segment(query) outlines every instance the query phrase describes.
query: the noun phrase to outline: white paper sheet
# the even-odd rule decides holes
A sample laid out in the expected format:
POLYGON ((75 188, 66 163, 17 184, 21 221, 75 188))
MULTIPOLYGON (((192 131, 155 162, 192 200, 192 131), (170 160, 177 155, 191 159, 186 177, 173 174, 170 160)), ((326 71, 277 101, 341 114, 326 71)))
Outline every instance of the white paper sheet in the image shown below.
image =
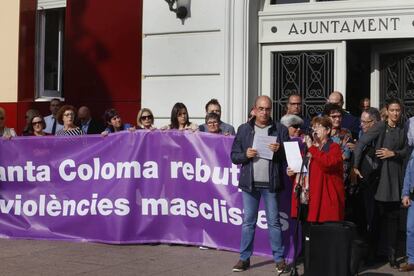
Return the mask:
MULTIPOLYGON (((288 165, 288 167, 294 171, 294 172, 299 173, 302 165, 302 156, 300 152, 299 143, 296 141, 292 141, 288 142, 284 142, 284 148, 287 161, 288 165)), ((302 172, 307 172, 306 167, 304 167, 302 172)))
POLYGON ((265 159, 272 160, 274 152, 269 149, 269 145, 277 142, 277 136, 276 136, 255 135, 254 138, 253 144, 252 148, 257 150, 257 157, 265 159))

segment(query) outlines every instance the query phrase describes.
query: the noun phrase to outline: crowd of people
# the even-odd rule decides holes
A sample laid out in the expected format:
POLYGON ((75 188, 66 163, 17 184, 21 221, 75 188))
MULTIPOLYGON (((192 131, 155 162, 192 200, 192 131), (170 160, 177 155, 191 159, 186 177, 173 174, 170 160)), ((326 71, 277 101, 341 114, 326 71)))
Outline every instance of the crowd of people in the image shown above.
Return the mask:
MULTIPOLYGON (((385 255, 391 267, 404 271, 414 271, 414 208, 412 203, 414 184, 414 154, 411 149, 414 145, 414 117, 406 122, 402 121, 403 105, 399 99, 391 98, 381 110, 371 107, 368 97, 361 100, 361 113, 359 118, 343 109, 344 99, 340 92, 334 91, 329 96, 322 112, 313 118, 303 116, 301 94, 289 95, 284 114, 279 123, 271 118, 273 103, 268 96, 258 96, 246 122, 236 132, 233 126, 221 121, 221 104, 214 98, 205 105, 205 123, 199 126, 191 121, 187 108, 183 103, 177 102, 171 110, 170 123, 159 129, 164 130, 171 129, 197 131, 226 135, 235 135, 231 153, 232 162, 241 165, 239 187, 242 191, 244 210, 239 262, 232 268, 234 272, 248 270, 253 249, 254 237, 260 199, 264 199, 269 234, 273 257, 279 272, 286 269, 278 207, 278 194, 283 188, 282 177, 288 175, 292 186, 291 216, 302 223, 304 237, 308 235, 311 224, 332 221, 350 220, 354 222, 369 244, 368 261, 376 261, 379 255, 385 255), (407 223, 407 263, 399 266, 396 259, 396 251, 398 244, 398 230, 401 206, 408 208, 407 223), (283 145, 287 141, 296 141, 303 156, 303 165, 299 172, 286 166, 286 157, 283 145), (272 158, 262 157, 253 145, 256 136, 271 136, 276 137, 267 146, 272 153, 272 158)), ((66 136, 92 134, 106 135, 123 130, 154 129, 154 115, 148 107, 139 110, 135 124, 124 123, 117 109, 110 108, 105 111, 102 122, 93 119, 89 107, 83 106, 78 109, 71 105, 63 105, 58 98, 50 101, 50 115, 43 117, 38 110, 31 109, 26 112, 26 123, 22 136, 66 136)), ((16 131, 5 126, 6 112, 0 106, 0 137, 7 139, 16 136, 16 131)))
MULTIPOLYGON (((104 137, 110 133, 126 130, 133 131, 139 129, 144 129, 153 130, 157 128, 154 125, 154 116, 152 111, 148 108, 143 108, 137 113, 136 124, 124 123, 119 113, 116 109, 112 108, 105 110, 102 121, 96 120, 92 117, 90 109, 86 106, 82 106, 77 110, 73 105, 61 105, 61 101, 57 98, 51 100, 49 105, 50 115, 43 117, 41 113, 35 109, 28 109, 25 114, 26 124, 21 136, 72 136, 90 134, 102 134, 104 137)), ((205 106, 206 113, 205 124, 200 125, 190 122, 187 108, 184 103, 178 102, 173 106, 169 124, 160 128, 162 130, 174 129, 181 130, 188 130, 206 132, 227 135, 235 135, 234 127, 221 121, 221 104, 215 99, 211 99, 205 106)), ((6 114, 4 109, 0 107, 0 137, 7 139, 17 136, 16 131, 12 128, 5 127, 6 114)))
POLYGON ((249 268, 259 201, 262 196, 265 202, 271 247, 277 271, 282 272, 286 267, 281 239, 281 225, 279 220, 277 191, 281 189, 280 175, 286 173, 292 183, 291 217, 296 218, 302 223, 303 239, 308 238, 312 224, 347 220, 355 223, 362 238, 366 240, 369 250, 365 261, 371 264, 386 258, 391 267, 404 272, 414 270, 414 208, 412 203, 414 184, 414 153, 411 154, 414 143, 414 117, 406 123, 402 120, 403 104, 399 99, 389 98, 381 111, 370 106, 368 97, 361 100, 361 113, 359 118, 351 114, 343 108, 343 95, 336 90, 329 95, 323 111, 312 118, 304 117, 302 111, 302 97, 298 94, 290 94, 286 106, 286 111, 279 124, 271 119, 272 109, 272 100, 265 96, 258 97, 252 111, 250 121, 239 127, 233 145, 231 156, 233 163, 242 165, 239 187, 242 191, 244 210, 240 254, 240 258, 232 271, 243 271, 249 268), (288 167, 283 171, 284 150, 282 146, 284 141, 296 141, 303 156, 303 166, 299 172, 288 167), (398 229, 401 216, 401 206, 408 208, 406 242, 407 261, 404 265, 397 262, 396 255, 398 244, 398 229), (269 149, 274 152, 273 159, 267 160, 259 157, 253 143, 255 135, 277 136, 277 142, 268 144, 269 149))

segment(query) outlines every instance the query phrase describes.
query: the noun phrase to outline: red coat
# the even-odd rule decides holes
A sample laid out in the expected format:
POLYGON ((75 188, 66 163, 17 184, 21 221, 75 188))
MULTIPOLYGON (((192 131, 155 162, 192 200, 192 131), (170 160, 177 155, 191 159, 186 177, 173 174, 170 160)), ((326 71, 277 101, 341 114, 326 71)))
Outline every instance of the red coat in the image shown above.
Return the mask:
MULTIPOLYGON (((343 176, 343 169, 342 152, 340 146, 333 142, 329 144, 329 149, 325 152, 313 146, 308 149, 312 156, 309 171, 309 209, 307 221, 313 222, 339 221, 344 219, 345 195, 343 176)), ((295 192, 292 192, 292 203, 291 214, 293 218, 297 216, 295 192)))

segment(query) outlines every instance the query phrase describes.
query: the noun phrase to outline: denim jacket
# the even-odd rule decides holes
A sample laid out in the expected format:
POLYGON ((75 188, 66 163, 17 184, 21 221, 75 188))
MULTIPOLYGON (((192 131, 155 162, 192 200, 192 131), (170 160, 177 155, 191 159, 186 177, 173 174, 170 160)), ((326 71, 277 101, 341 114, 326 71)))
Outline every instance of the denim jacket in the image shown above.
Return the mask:
POLYGON ((402 197, 405 196, 409 196, 414 190, 414 151, 412 151, 411 155, 408 162, 406 169, 404 180, 402 192, 402 197))

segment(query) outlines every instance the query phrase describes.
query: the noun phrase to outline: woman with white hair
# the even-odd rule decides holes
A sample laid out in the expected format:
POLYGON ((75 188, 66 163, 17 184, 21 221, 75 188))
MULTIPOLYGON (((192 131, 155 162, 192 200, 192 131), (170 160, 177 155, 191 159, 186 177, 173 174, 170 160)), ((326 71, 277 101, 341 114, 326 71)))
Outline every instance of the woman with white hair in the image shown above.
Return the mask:
POLYGON ((303 133, 302 133, 301 129, 303 126, 304 122, 302 118, 296 115, 291 114, 287 114, 282 117, 280 121, 281 123, 282 124, 288 128, 289 135, 291 139, 293 138, 297 138, 301 137, 303 133))

